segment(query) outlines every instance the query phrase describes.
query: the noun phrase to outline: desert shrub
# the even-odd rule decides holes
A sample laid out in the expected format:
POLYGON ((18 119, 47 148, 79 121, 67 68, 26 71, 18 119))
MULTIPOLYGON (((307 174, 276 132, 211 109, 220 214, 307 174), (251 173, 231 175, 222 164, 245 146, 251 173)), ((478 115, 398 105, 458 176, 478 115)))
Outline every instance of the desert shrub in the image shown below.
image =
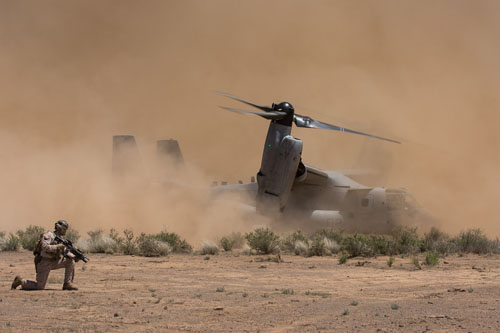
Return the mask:
POLYGON ((306 241, 297 240, 295 243, 294 248, 294 253, 297 255, 305 255, 308 253, 309 249, 309 244, 306 239, 306 241))
POLYGON ((97 229, 99 230, 89 231, 88 234, 90 238, 86 244, 86 250, 91 253, 106 253, 111 254, 117 252, 117 243, 109 236, 104 234, 104 231, 101 229, 97 229))
POLYGON ((426 251, 435 251, 441 254, 446 255, 457 251, 457 245, 455 241, 451 239, 448 235, 434 227, 427 233, 425 233, 423 239, 421 243, 421 251, 425 252, 426 251))
POLYGON ((395 245, 393 240, 382 235, 371 235, 369 236, 368 237, 367 244, 375 255, 388 255, 393 253, 395 245))
POLYGON ((500 254, 500 239, 498 238, 494 239, 496 240, 491 241, 491 249, 492 253, 499 254, 500 254))
POLYGON ((192 252, 192 247, 187 241, 180 238, 180 236, 175 233, 172 233, 165 231, 160 232, 160 233, 152 235, 152 237, 159 241, 166 243, 170 246, 172 252, 181 252, 188 253, 192 252))
POLYGON ((399 227, 393 231, 394 250, 394 254, 406 254, 415 253, 420 250, 420 242, 419 238, 417 234, 417 228, 403 227, 399 227))
POLYGON ((324 237, 323 240, 325 247, 331 254, 338 253, 341 247, 340 246, 335 240, 324 237))
POLYGON ((420 270, 421 268, 420 263, 417 257, 412 257, 411 261, 415 268, 420 270))
POLYGON ((14 234, 10 232, 9 236, 5 237, 2 238, 5 239, 5 243, 3 245, 3 251, 16 251, 20 249, 21 245, 20 239, 14 234))
POLYGON ((116 244, 117 250, 121 249, 122 245, 124 241, 123 237, 120 237, 118 232, 116 229, 112 228, 112 230, 111 228, 108 235, 116 244))
POLYGON ((136 245, 135 244, 133 231, 129 229, 125 229, 123 232, 125 236, 121 245, 121 252, 122 252, 127 255, 132 255, 138 253, 138 249, 136 245))
POLYGON ((205 240, 205 241, 202 242, 202 247, 201 254, 204 255, 216 255, 219 253, 219 249, 216 243, 213 243, 215 242, 205 240))
POLYGON ((387 265, 388 267, 392 267, 393 263, 395 262, 395 258, 391 256, 392 257, 389 257, 387 261, 387 265))
POLYGON ((338 260, 339 264, 345 264, 347 261, 349 257, 347 254, 342 254, 339 258, 338 260))
POLYGON ((318 236, 326 237, 327 239, 332 240, 339 244, 342 244, 344 237, 343 233, 335 230, 333 229, 322 229, 314 233, 313 237, 318 236))
POLYGON ((348 253, 350 257, 363 256, 370 256, 374 254, 372 249, 370 246, 369 239, 365 235, 353 234, 355 235, 350 235, 344 238, 343 243, 342 249, 348 253))
POLYGON ((138 249, 138 253, 143 256, 149 257, 160 256, 166 256, 172 249, 169 243, 162 241, 157 239, 156 235, 147 235, 143 232, 137 239, 138 249))
POLYGON ((46 230, 44 228, 39 226, 29 225, 24 231, 19 229, 16 233, 19 239, 20 245, 21 243, 22 248, 33 251, 41 236, 45 231, 46 230))
POLYGON ((328 254, 328 251, 323 240, 325 238, 318 235, 312 241, 309 248, 307 255, 310 256, 323 256, 328 254))
POLYGON ((263 254, 269 254, 274 252, 278 249, 279 243, 279 236, 278 236, 268 228, 259 228, 245 235, 249 246, 258 253, 263 254))
POLYGON ((460 233, 454 240, 457 245, 459 251, 466 253, 484 254, 490 252, 492 243, 487 238, 480 229, 471 229, 460 233))
POLYGON ((1 232, 0 230, 0 251, 3 251, 5 243, 6 243, 5 234, 5 232, 1 232))
POLYGON ((299 230, 297 230, 283 238, 281 243, 280 246, 281 249, 288 252, 295 252, 296 243, 299 241, 307 244, 308 242, 306 236, 299 230))
POLYGON ((69 228, 65 236, 63 237, 68 240, 69 240, 74 244, 75 244, 79 241, 80 237, 80 236, 79 232, 75 229, 71 228, 69 228))
POLYGON ((425 261, 426 265, 436 266, 439 262, 439 253, 435 251, 427 251, 425 254, 425 261))
POLYGON ((229 235, 225 236, 220 239, 219 243, 224 250, 225 251, 230 251, 234 248, 240 248, 244 246, 245 240, 244 236, 239 232, 234 232, 229 235))

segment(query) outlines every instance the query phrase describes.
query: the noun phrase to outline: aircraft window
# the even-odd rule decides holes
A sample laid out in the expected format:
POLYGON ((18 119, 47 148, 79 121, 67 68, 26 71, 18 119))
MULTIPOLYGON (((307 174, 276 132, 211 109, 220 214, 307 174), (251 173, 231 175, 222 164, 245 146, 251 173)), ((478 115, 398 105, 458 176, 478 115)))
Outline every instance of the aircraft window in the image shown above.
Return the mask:
POLYGON ((362 198, 361 205, 364 207, 368 207, 369 203, 369 199, 365 198, 363 200, 362 198))

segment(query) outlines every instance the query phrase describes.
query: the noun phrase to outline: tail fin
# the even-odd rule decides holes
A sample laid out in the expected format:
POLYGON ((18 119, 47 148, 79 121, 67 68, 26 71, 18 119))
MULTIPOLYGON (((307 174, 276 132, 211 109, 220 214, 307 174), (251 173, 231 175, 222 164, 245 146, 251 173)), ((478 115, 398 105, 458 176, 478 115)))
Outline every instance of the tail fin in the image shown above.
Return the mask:
POLYGON ((112 173, 119 176, 137 176, 143 174, 143 165, 141 156, 134 135, 115 135, 113 138, 112 165, 112 173))

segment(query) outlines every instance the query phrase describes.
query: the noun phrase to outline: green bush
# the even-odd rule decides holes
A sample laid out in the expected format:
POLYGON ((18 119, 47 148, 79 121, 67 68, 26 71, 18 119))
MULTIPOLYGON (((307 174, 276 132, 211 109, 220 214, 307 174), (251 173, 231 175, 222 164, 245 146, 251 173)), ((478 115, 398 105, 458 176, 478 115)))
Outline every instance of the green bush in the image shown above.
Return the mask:
POLYGON ((342 249, 348 253, 350 257, 363 256, 369 256, 374 255, 372 248, 370 247, 370 243, 368 237, 364 235, 354 234, 355 235, 350 235, 344 238, 343 243, 342 249))
POLYGON ((459 251, 466 253, 482 254, 491 252, 493 242, 490 242, 480 229, 471 229, 464 232, 461 232, 459 236, 454 239, 456 243, 459 251))
POLYGON ((345 264, 347 261, 349 257, 347 254, 342 254, 339 258, 338 260, 339 264, 345 264))
POLYGON ((171 251, 170 245, 166 242, 161 241, 157 239, 156 235, 147 235, 143 233, 137 238, 138 250, 139 254, 146 257, 165 256, 171 251))
POLYGON ((327 239, 332 240, 339 244, 343 244, 344 234, 341 232, 337 231, 333 229, 322 229, 314 233, 313 237, 318 236, 326 237, 327 239))
POLYGON ((393 251, 395 246, 393 240, 386 237, 387 236, 379 235, 372 235, 368 236, 367 244, 371 249, 372 253, 375 255, 388 255, 392 254, 393 251))
POLYGON ((230 251, 234 248, 240 248, 244 246, 245 240, 244 236, 239 232, 234 232, 229 235, 225 236, 220 239, 219 243, 224 250, 225 251, 230 251))
POLYGON ((217 245, 213 242, 209 241, 203 241, 202 243, 202 247, 201 254, 204 255, 216 255, 219 253, 219 249, 217 245))
POLYGON ((31 225, 24 230, 18 230, 16 233, 19 239, 20 245, 21 243, 22 248, 32 251, 35 247, 41 237, 41 235, 45 233, 45 229, 43 227, 31 225))
POLYGON ((1 232, 0 230, 0 251, 3 251, 5 247, 5 245, 7 241, 5 236, 5 232, 1 232))
POLYGON ((246 237, 249 247, 254 250, 261 254, 269 254, 274 252, 278 249, 279 243, 279 237, 273 233, 270 229, 266 228, 259 228, 247 234, 246 233, 246 237))
POLYGON ((425 261, 426 265, 436 266, 439 262, 439 253, 435 251, 429 251, 425 253, 425 261))
POLYGON ((302 231, 298 230, 290 234, 285 237, 282 241, 280 245, 280 248, 285 251, 290 252, 296 252, 296 245, 297 241, 303 242, 304 243, 308 243, 308 241, 305 235, 303 235, 302 231))
POLYGON ((138 249, 136 245, 135 244, 133 231, 129 229, 125 229, 123 232, 125 237, 121 245, 121 252, 122 252, 127 255, 133 255, 138 253, 138 249))
POLYGON ((87 242, 83 249, 85 249, 91 253, 106 253, 111 254, 117 252, 118 249, 117 244, 110 236, 104 234, 104 230, 98 229, 99 230, 89 231, 88 234, 90 238, 87 242))
POLYGON ((441 254, 445 255, 457 252, 457 243, 446 234, 440 231, 436 228, 432 227, 428 233, 425 233, 423 239, 421 243, 421 251, 425 252, 426 251, 435 251, 441 254))
POLYGON ((388 267, 392 267, 393 263, 395 262, 395 258, 391 256, 387 261, 387 265, 388 267))
POLYGON ((328 251, 323 240, 324 238, 318 235, 313 240, 310 245, 307 255, 310 256, 323 256, 328 254, 328 251))
POLYGON ((80 237, 80 236, 79 232, 75 229, 71 228, 69 228, 65 236, 63 237, 68 240, 69 240, 74 244, 75 244, 79 241, 80 237))
POLYGON ((10 233, 8 237, 5 238, 5 242, 3 246, 3 251, 17 251, 20 249, 21 245, 20 239, 14 234, 12 233, 10 233))
POLYGON ((393 248, 394 254, 410 254, 418 252, 420 249, 420 244, 421 242, 417 234, 417 228, 400 227, 393 231, 394 250, 393 248))
POLYGON ((192 252, 192 246, 186 241, 181 239, 180 236, 175 233, 170 233, 166 231, 165 231, 160 232, 160 233, 152 235, 153 238, 159 241, 166 243, 170 246, 172 252, 179 252, 188 253, 192 252))

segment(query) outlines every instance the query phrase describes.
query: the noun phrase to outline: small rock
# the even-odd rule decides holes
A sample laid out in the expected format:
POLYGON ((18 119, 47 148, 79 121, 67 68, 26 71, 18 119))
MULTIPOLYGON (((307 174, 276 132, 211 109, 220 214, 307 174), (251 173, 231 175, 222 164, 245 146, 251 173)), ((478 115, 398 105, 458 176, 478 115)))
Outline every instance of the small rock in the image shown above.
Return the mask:
POLYGON ((133 304, 137 304, 137 302, 135 301, 133 301, 133 304))
POLYGON ((216 307, 213 309, 219 311, 225 309, 221 306, 217 306, 219 307, 216 307))
POLYGON ((259 268, 262 269, 267 268, 267 266, 265 265, 260 265, 259 268))
POLYGON ((119 317, 119 314, 118 313, 114 313, 114 317, 119 317))
POLYGON ((9 267, 15 267, 15 265, 11 264, 10 263, 9 267))

